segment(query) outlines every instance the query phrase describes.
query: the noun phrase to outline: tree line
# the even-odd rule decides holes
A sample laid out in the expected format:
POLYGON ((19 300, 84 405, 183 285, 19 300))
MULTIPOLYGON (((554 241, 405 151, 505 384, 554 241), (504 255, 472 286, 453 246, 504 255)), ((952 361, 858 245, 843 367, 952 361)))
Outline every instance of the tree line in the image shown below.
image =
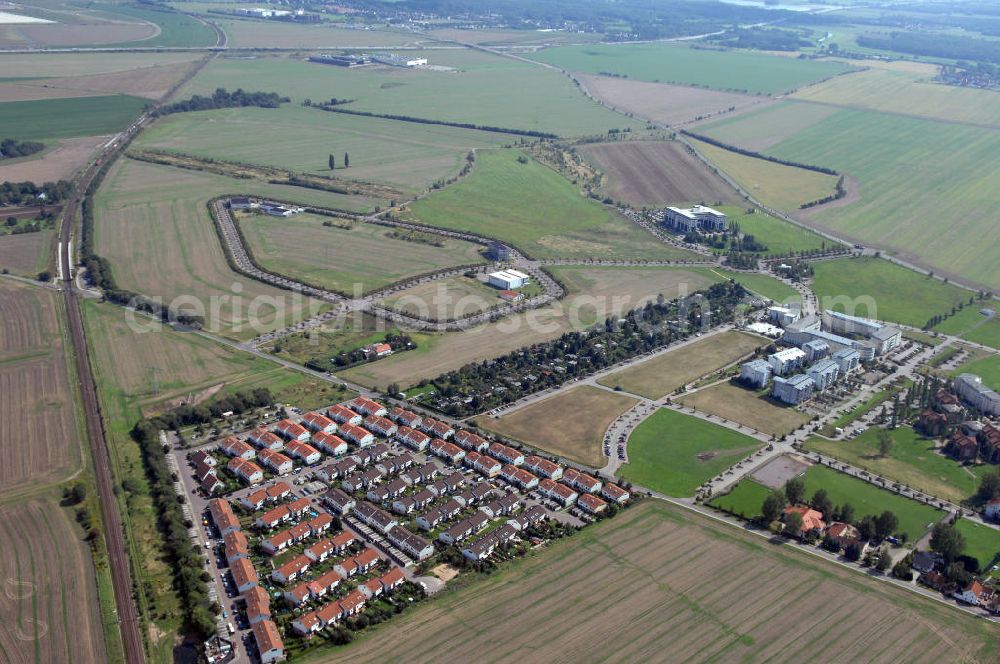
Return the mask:
POLYGON ((313 106, 325 111, 365 117, 371 117, 412 123, 445 126, 525 136, 537 138, 554 139, 559 138, 556 134, 532 130, 516 129, 470 123, 454 122, 394 114, 386 114, 346 109, 323 104, 313 106))
POLYGON ((14 158, 28 156, 39 152, 46 147, 43 143, 35 141, 21 141, 11 138, 3 138, 0 142, 0 159, 14 158))
POLYGON ((685 130, 681 130, 681 133, 689 137, 735 153, 750 157, 761 159, 783 165, 836 176, 841 174, 837 171, 826 167, 812 165, 779 158, 759 152, 746 149, 726 143, 710 137, 685 130))
POLYGON ((210 98, 196 94, 189 99, 165 105, 156 110, 154 114, 160 116, 176 113, 238 107, 278 108, 280 104, 290 102, 290 98, 282 96, 275 92, 245 91, 240 88, 230 93, 224 88, 217 88, 210 98))
POLYGON ((56 182, 47 182, 39 186, 32 181, 15 182, 5 181, 0 184, 0 206, 28 206, 59 202, 69 197, 72 191, 72 183, 65 180, 60 180, 56 182))
POLYGON ((439 395, 432 401, 433 407, 451 416, 463 417, 513 402, 525 395, 560 385, 576 377, 586 375, 688 337, 706 327, 731 320, 735 310, 746 294, 745 288, 733 281, 713 285, 686 298, 668 301, 663 296, 622 316, 610 317, 586 330, 565 333, 557 339, 518 350, 491 360, 470 364, 439 376, 432 381, 439 395))
POLYGON ((177 479, 167 465, 165 457, 166 450, 159 440, 159 429, 148 420, 141 420, 132 429, 131 436, 139 444, 157 517, 157 523, 170 558, 175 588, 183 608, 183 619, 188 628, 201 639, 206 639, 216 631, 215 616, 221 609, 218 604, 210 601, 208 594, 208 583, 212 576, 204 569, 202 554, 189 537, 188 531, 194 524, 183 515, 182 506, 174 490, 174 483, 177 479))

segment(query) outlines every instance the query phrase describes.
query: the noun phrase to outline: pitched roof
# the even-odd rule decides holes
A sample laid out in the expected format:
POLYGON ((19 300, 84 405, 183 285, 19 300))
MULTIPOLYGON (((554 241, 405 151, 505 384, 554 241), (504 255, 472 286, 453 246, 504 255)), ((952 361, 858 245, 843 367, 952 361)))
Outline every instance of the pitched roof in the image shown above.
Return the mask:
POLYGON ((283 643, 276 625, 272 620, 265 620, 255 624, 252 629, 256 641, 260 652, 265 653, 274 650, 283 650, 283 643))

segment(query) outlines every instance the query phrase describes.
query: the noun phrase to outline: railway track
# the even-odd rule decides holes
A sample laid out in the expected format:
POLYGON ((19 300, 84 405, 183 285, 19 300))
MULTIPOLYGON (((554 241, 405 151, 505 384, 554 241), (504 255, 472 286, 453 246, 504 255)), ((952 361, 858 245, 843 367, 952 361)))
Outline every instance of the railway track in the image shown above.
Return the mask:
POLYGON ((74 267, 70 249, 74 228, 84 194, 105 161, 113 156, 126 137, 137 133, 147 120, 145 116, 137 121, 78 178, 74 194, 65 207, 60 234, 60 265, 63 282, 62 287, 75 363, 99 498, 118 621, 124 648, 126 664, 142 664, 146 661, 141 622, 133 593, 133 582, 121 517, 115 496, 111 462, 98 400, 95 380, 90 362, 82 313, 72 271, 74 267))

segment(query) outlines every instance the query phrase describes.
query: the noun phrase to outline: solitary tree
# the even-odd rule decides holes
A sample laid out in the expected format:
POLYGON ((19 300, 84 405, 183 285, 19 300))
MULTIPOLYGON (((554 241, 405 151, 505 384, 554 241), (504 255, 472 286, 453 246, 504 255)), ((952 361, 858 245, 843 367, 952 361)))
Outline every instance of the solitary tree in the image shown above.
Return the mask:
POLYGON ((898 519, 893 512, 886 510, 875 518, 876 537, 884 539, 893 533, 898 526, 898 519))
POLYGON ((805 491, 805 486, 804 482, 801 478, 795 477, 786 484, 784 491, 787 498, 790 503, 795 504, 801 503, 804 497, 805 491))
POLYGON ((845 523, 853 523, 855 518, 855 511, 854 507, 850 504, 843 504, 840 509, 840 520, 845 523))
POLYGON ((961 555, 965 547, 965 542, 964 537, 953 525, 939 522, 933 527, 930 542, 930 546, 932 550, 942 555, 946 563, 949 563, 961 555))
POLYGON ((764 499, 762 507, 762 517, 765 524, 769 524, 778 519, 784 510, 787 504, 785 496, 778 492, 773 492, 764 499))
POLYGON ((874 567, 879 571, 884 573, 889 570, 892 564, 891 556, 887 550, 880 550, 878 559, 874 567))
POLYGON ((350 163, 349 158, 349 154, 345 151, 344 158, 344 168, 349 168, 350 163))
POLYGON ((830 516, 833 510, 833 505, 825 489, 818 489, 814 494, 811 503, 814 508, 826 517, 830 516))
POLYGON ((894 442, 890 433, 884 429, 879 429, 877 435, 877 439, 880 455, 883 457, 887 457, 891 451, 894 442))
POLYGON ((874 538, 876 534, 876 530, 875 519, 870 515, 865 515, 857 525, 861 539, 865 542, 874 538))
POLYGON ((802 517, 798 512, 790 512, 785 519, 785 529, 786 533, 792 536, 799 536, 801 533, 803 524, 802 517))
POLYGON ((1000 471, 996 470, 992 470, 984 473, 981 477, 979 487, 977 493, 977 498, 984 503, 995 498, 1000 497, 1000 471))
POLYGON ((328 166, 329 170, 333 170, 336 168, 335 163, 335 156, 331 153, 328 157, 328 166))

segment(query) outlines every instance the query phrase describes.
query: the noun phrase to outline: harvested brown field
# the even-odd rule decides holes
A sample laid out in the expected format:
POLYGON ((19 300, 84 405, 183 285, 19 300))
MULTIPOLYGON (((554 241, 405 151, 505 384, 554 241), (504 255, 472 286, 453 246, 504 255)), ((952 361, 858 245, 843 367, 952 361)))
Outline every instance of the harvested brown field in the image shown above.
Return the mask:
POLYGON ((75 24, 52 24, 19 26, 19 32, 31 45, 46 47, 99 45, 142 40, 152 37, 160 31, 154 23, 132 23, 128 22, 112 23, 103 22, 101 23, 75 24))
POLYGON ((96 75, 187 62, 198 59, 201 55, 183 52, 162 51, 141 53, 137 52, 98 52, 58 53, 4 53, 3 58, 6 71, 15 72, 18 77, 63 77, 96 75))
POLYGON ((592 161, 607 178, 602 192, 613 198, 636 206, 701 203, 740 203, 740 198, 736 191, 710 170, 696 157, 690 154, 684 145, 675 141, 634 141, 587 145, 579 148, 579 152, 592 161))
POLYGON ((0 83, 0 102, 22 101, 46 99, 92 96, 90 92, 83 90, 69 90, 48 86, 38 82, 18 83, 10 82, 0 83))
POLYGON ((724 418, 769 435, 780 436, 789 433, 808 421, 809 416, 790 407, 781 406, 766 397, 751 390, 728 383, 723 383, 696 392, 678 399, 681 404, 693 407, 700 411, 724 418))
POLYGON ((740 332, 727 331, 693 342, 600 379, 600 383, 609 387, 620 387, 626 391, 653 399, 660 399, 674 390, 694 380, 732 363, 752 352, 758 347, 767 344, 766 340, 740 332))
POLYGON ((781 545, 664 502, 651 500, 510 564, 456 592, 446 594, 370 631, 366 637, 314 660, 330 663, 531 662, 804 662, 820 657, 827 662, 906 662, 910 664, 994 661, 999 636, 995 626, 900 588, 781 545))
POLYGON ((47 230, 40 232, 0 236, 0 269, 5 269, 14 274, 33 277, 43 270, 48 263, 53 235, 53 231, 47 230))
MULTIPOLYGON (((125 94, 155 99, 160 98, 194 66, 194 60, 187 62, 138 68, 117 72, 97 74, 86 76, 46 79, 37 82, 36 87, 58 88, 68 93, 81 92, 88 94, 125 94)), ((25 83, 20 87, 27 87, 31 84, 25 83)), ((70 93, 62 96, 72 96, 70 93)))
POLYGON ((750 107, 759 107, 773 103, 770 99, 754 96, 674 85, 646 82, 598 75, 576 74, 583 86, 595 97, 614 109, 633 114, 638 117, 668 125, 682 125, 728 113, 730 108, 740 112, 750 107))
POLYGON ((580 386, 505 414, 498 419, 487 416, 476 419, 478 425, 547 452, 596 468, 602 467, 605 462, 602 451, 603 436, 612 422, 638 402, 636 398, 590 386, 580 386))
POLYGON ((108 136, 92 136, 60 140, 57 146, 44 152, 38 157, 30 157, 17 160, 13 163, 0 164, 0 181, 30 181, 39 182, 56 181, 60 179, 71 179, 75 173, 85 165, 98 148, 108 140, 108 136))
POLYGON ((34 662, 87 664, 107 661, 103 639, 92 559, 81 531, 54 498, 38 498, 0 507, 0 539, 3 543, 0 570, 3 586, 0 602, 0 638, 4 662, 34 662))
POLYGON ((0 493, 61 479, 81 465, 82 458, 74 400, 56 306, 60 304, 58 294, 51 290, 4 280, 0 282, 0 396, 0 459, 0 493))

